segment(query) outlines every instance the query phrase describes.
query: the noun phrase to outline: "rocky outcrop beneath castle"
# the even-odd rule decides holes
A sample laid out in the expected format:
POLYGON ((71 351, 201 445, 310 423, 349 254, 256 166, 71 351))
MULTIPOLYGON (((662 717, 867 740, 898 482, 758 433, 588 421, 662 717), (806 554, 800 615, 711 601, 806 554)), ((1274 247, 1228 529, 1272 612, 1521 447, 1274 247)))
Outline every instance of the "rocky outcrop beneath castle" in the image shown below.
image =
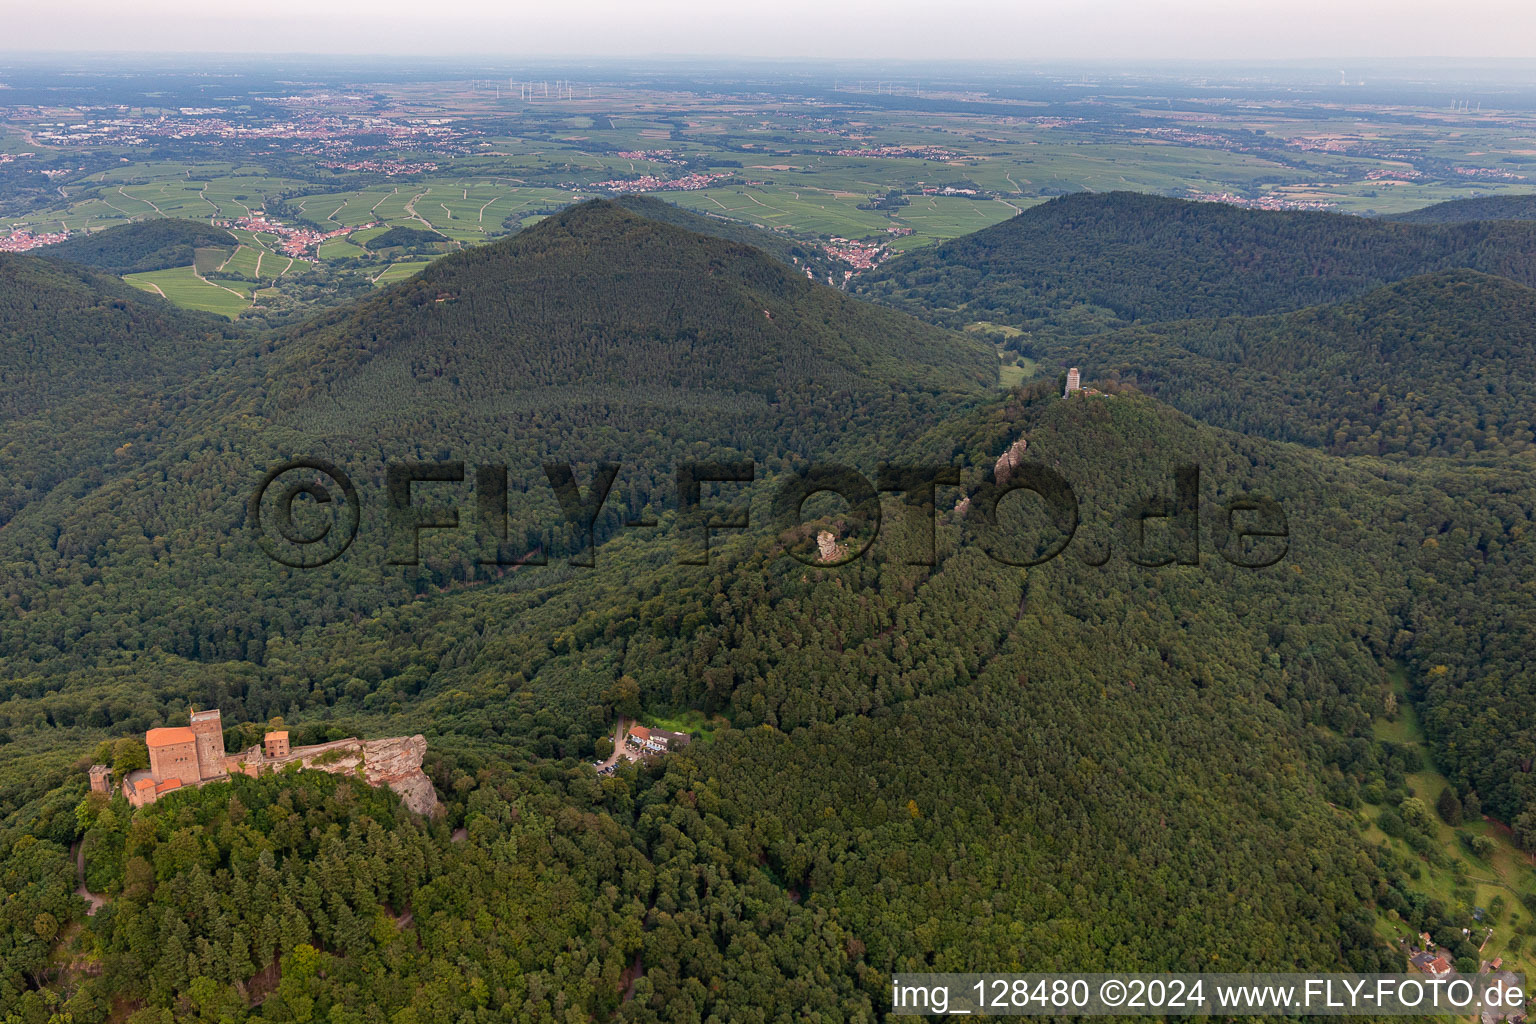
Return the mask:
POLYGON ((398 737, 369 741, 363 744, 365 778, 371 785, 387 785, 398 794, 407 808, 418 814, 429 815, 436 813, 439 807, 435 790, 421 767, 427 747, 425 737, 419 734, 411 737, 398 737))
POLYGON ((296 764, 304 769, 359 776, 373 786, 387 785, 398 794, 407 808, 417 814, 432 815, 440 808, 434 788, 421 767, 427 747, 425 737, 419 734, 411 737, 396 737, 366 741, 352 738, 293 748, 288 755, 276 758, 264 757, 260 745, 229 759, 235 763, 230 770, 254 776, 264 771, 275 771, 296 764))

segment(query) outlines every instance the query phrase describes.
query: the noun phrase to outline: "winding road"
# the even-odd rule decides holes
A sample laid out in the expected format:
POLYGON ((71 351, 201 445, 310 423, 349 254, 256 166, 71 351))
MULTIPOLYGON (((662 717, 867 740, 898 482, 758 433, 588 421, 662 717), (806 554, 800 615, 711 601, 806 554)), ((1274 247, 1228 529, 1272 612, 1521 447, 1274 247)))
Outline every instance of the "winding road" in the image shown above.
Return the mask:
POLYGON ((85 884, 85 870, 83 850, 83 841, 77 841, 73 848, 76 865, 77 877, 77 887, 74 894, 86 900, 88 907, 87 912, 88 916, 94 916, 106 902, 105 898, 101 896, 88 891, 85 884))

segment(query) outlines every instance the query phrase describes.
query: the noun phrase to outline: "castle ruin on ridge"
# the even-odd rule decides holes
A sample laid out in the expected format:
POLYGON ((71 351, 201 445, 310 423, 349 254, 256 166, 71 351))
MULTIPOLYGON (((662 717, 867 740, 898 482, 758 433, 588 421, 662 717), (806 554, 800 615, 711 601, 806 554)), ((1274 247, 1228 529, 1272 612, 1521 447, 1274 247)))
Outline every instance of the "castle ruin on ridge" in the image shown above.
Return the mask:
MULTIPOLYGON (((220 710, 190 709, 188 726, 152 728, 145 735, 150 767, 130 772, 121 780, 120 791, 133 808, 144 807, 181 788, 226 780, 235 773, 251 776, 292 766, 338 774, 357 774, 374 786, 387 785, 400 795, 407 809, 427 815, 439 809, 436 793, 421 767, 427 744, 422 735, 371 740, 351 738, 292 748, 287 731, 268 731, 261 743, 233 755, 226 754, 220 710)), ((88 770, 91 791, 111 793, 111 768, 98 764, 88 770)))

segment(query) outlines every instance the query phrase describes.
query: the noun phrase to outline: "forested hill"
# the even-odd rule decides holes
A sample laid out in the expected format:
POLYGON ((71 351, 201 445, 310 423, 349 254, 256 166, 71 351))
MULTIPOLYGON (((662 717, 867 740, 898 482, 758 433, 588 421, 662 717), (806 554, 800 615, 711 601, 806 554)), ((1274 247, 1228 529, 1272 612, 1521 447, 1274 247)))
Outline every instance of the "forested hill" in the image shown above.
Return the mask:
MULTIPOLYGON (((1464 957, 1470 908, 1412 891, 1423 862, 1372 841, 1380 807, 1409 807, 1420 761, 1374 735, 1396 706, 1388 660, 1411 666, 1454 781, 1536 846, 1536 791, 1517 757, 1536 733, 1521 660, 1530 646, 1529 544, 1536 531, 1529 472, 1439 474, 1222 431, 1131 389, 1064 400, 1048 380, 1002 395, 991 385, 995 357, 973 341, 817 285, 759 251, 593 202, 502 242, 455 255, 358 306, 260 340, 261 354, 203 376, 191 393, 222 389, 120 456, 110 450, 16 513, 0 541, 0 1012, 94 1024, 180 1020, 523 1021, 877 1020, 888 1013, 892 972, 1005 962, 1066 969, 1401 969, 1379 926, 1433 931, 1464 957), (221 707, 236 737, 279 717, 307 740, 424 733, 445 818, 426 822, 356 779, 310 773, 238 779, 175 795, 143 811, 86 794, 85 765, 143 753, 107 742, 182 720, 188 705, 221 707), (1076 490, 1080 527, 1058 559, 1022 568, 1043 523, 1017 502, 988 518, 945 486, 932 534, 895 497, 865 557, 831 569, 796 562, 766 508, 787 471, 813 461, 956 466, 972 491, 1022 439, 1032 465, 1060 473, 1076 490), (365 513, 355 545, 315 570, 288 569, 264 556, 246 500, 269 467, 298 455, 328 457, 356 479, 365 513), (718 533, 709 565, 682 564, 675 467, 686 459, 757 459, 755 481, 709 497, 711 509, 753 511, 748 528, 718 533), (422 530, 420 564, 386 562, 385 464, 458 459, 469 478, 420 486, 412 505, 455 509, 463 528, 422 530), (571 461, 587 495, 598 458, 624 464, 599 523, 591 566, 574 564, 542 461, 571 461), (699 739, 656 764, 594 773, 618 715, 689 723, 699 739), (548 555, 544 565, 487 561, 476 528, 479 464, 509 464, 508 550, 548 555), (1220 525, 1237 494, 1271 496, 1285 511, 1289 538, 1272 566, 1220 525), (1201 529, 1138 517, 1188 464, 1201 466, 1201 529), (90 888, 111 902, 87 922, 71 868, 78 839, 90 888)), ((820 517, 851 546, 867 537, 835 510, 820 517)))
POLYGON ((367 248, 374 251, 380 251, 391 248, 433 253, 440 251, 433 247, 448 240, 436 230, 399 226, 397 225, 370 239, 365 243, 367 248))
POLYGON ((1536 193, 1526 194, 1490 196, 1447 201, 1404 213, 1391 215, 1383 219, 1404 223, 1423 224, 1440 224, 1503 219, 1536 220, 1536 193))
POLYGON ((811 269, 819 281, 838 268, 833 260, 824 253, 793 237, 730 218, 701 214, 652 196, 630 194, 618 197, 615 201, 622 206, 646 218, 671 224, 694 232, 753 246, 802 271, 811 269))
POLYGON ((61 400, 104 384, 128 385, 149 375, 190 371, 213 364, 219 346, 207 340, 233 334, 226 320, 179 309, 107 276, 32 255, 0 254, 0 418, 8 420, 46 409, 61 400))
POLYGON ((1136 193, 1074 194, 1034 207, 1009 220, 961 238, 905 254, 856 279, 860 294, 956 328, 975 321, 1056 333, 1082 333, 1142 321, 1281 312, 1342 299, 1403 278, 1441 269, 1467 267, 1536 286, 1536 224, 1510 221, 1445 225, 1410 225, 1328 213, 1256 211, 1219 203, 1192 202, 1136 193))
POLYGON ((50 249, 50 257, 119 274, 133 273, 192 265, 196 248, 205 246, 231 248, 236 241, 228 231, 199 222, 170 218, 158 218, 114 226, 103 231, 74 237, 50 249))
POLYGON ((1414 667, 1414 691, 1440 760, 1461 792, 1474 791, 1528 850, 1536 850, 1536 778, 1529 752, 1536 748, 1536 678, 1529 670, 1529 651, 1536 648, 1536 618, 1527 581, 1536 550, 1536 415, 1536 291, 1505 279, 1462 269, 1411 278, 1341 303, 1284 314, 1151 324, 1084 339, 1036 336, 1031 349, 1054 370, 1071 364, 1086 367, 1085 383, 1129 383, 1204 421, 1255 436, 1299 442, 1339 455, 1390 458, 1400 483, 1471 496, 1416 542, 1436 554, 1441 567, 1415 587, 1398 654, 1414 667))
POLYGON ((1335 305, 1264 317, 1182 321, 1131 328, 1087 339, 1038 343, 1036 352, 1053 364, 1082 364, 1094 378, 1119 378, 1206 422, 1259 436, 1307 443, 1339 454, 1469 456, 1490 451, 1536 455, 1536 290, 1490 275, 1457 269, 1413 278, 1335 305))
MULTIPOLYGON (((466 592, 431 589, 375 612, 325 623, 298 599, 296 573, 254 577, 206 628, 204 658, 230 629, 262 616, 271 641, 205 665, 163 651, 102 651, 88 668, 38 661, 10 678, 0 725, 16 742, 0 763, 0 847, 17 895, 6 906, 0 998, 14 997, 49 960, 48 927, 82 919, 65 850, 81 835, 90 885, 113 901, 83 932, 96 974, 77 975, 76 1020, 101 1022, 109 1006, 213 1009, 237 1021, 262 999, 261 1018, 436 1020, 481 1009, 502 1019, 667 1022, 768 1018, 878 1019, 888 1012, 891 972, 996 959, 1106 969, 1396 969, 1400 959, 1372 930, 1389 908, 1414 928, 1457 932, 1469 920, 1448 904, 1409 898, 1403 861, 1366 843, 1355 822, 1363 791, 1405 799, 1404 762, 1370 737, 1390 698, 1381 660, 1406 646, 1399 610, 1461 555, 1420 547, 1424 525, 1456 515, 1455 498, 1383 480, 1340 459, 1208 428, 1142 395, 1064 400, 1037 386, 939 424, 888 456, 987 467, 1017 440, 1079 488, 1083 547, 1036 569, 1009 567, 958 541, 959 518, 943 514, 935 565, 913 565, 915 534, 894 523, 865 560, 819 571, 782 557, 764 528, 721 541, 713 566, 680 566, 633 531, 618 536, 586 575, 555 567, 466 592), (313 730, 430 731, 430 770, 448 809, 443 822, 413 820, 388 794, 333 775, 237 779, 137 813, 84 796, 84 777, 64 769, 106 740, 180 713, 187 701, 220 705, 233 723, 282 715, 313 730), (1265 492, 1286 504, 1293 554, 1271 570, 1239 569, 1206 547, 1197 566, 1132 565, 1111 520, 1144 496, 1167 493, 1173 464, 1204 465, 1206 495, 1265 492), (656 765, 598 779, 586 764, 617 713, 675 714, 694 708, 711 733, 656 765)), ((233 539, 215 561, 184 528, 170 536, 140 603, 181 599, 170 573, 187 563, 209 575, 237 571, 233 539)), ((57 618, 81 610, 48 564, 48 603, 28 616, 38 633, 79 634, 57 618)), ((230 436, 154 468, 179 481, 216 470, 230 436)), ((135 547, 102 539, 93 569, 119 588, 135 547)), ((348 601, 364 574, 340 578, 323 600, 348 601)), ((90 618, 93 645, 125 611, 90 618)), ((167 489, 158 505, 177 510, 192 496, 167 489)), ((136 634, 172 641, 169 627, 136 634)))
POLYGON ((338 315, 294 329, 271 376, 280 406, 307 395, 353 388, 396 387, 404 398, 435 381, 451 384, 458 401, 490 399, 520 390, 581 386, 621 391, 711 390, 795 397, 873 386, 935 392, 972 390, 995 381, 995 357, 976 341, 857 300, 813 282, 754 248, 641 217, 613 202, 599 200, 575 206, 505 240, 451 255, 415 277, 338 315))
POLYGON ((6 432, 7 465, 0 483, 0 524, 6 523, 19 507, 44 495, 55 484, 87 465, 111 460, 114 449, 130 449, 158 433, 195 398, 186 386, 230 356, 240 340, 224 319, 184 311, 113 279, 67 264, 28 255, 0 254, 0 428, 6 432))
MULTIPOLYGON (((384 465, 427 457, 506 465, 512 488, 532 493, 509 504, 508 550, 566 554, 571 541, 543 468, 549 462, 575 464, 586 487, 595 462, 617 462, 622 470, 594 532, 599 544, 629 521, 651 520, 676 504, 676 468, 686 460, 759 461, 763 475, 789 461, 898 458, 910 439, 995 394, 996 356, 977 341, 813 283, 757 250, 641 218, 609 202, 575 207, 503 242, 449 256, 409 281, 280 336, 258 339, 264 354, 223 377, 219 414, 95 463, 96 475, 79 481, 72 498, 16 519, 0 536, 0 560, 48 565, 46 589, 60 597, 37 617, 0 614, 0 647, 50 660, 89 657, 64 623, 88 624, 95 646, 135 646, 151 634, 162 650, 205 663, 252 656, 296 618, 310 625, 377 612, 422 587, 484 582, 501 576, 467 529, 429 547, 431 558, 419 574, 383 570, 387 533, 365 530, 350 558, 272 589, 272 564, 245 529, 246 498, 268 467, 301 453, 349 466, 365 496, 381 508, 384 465), (176 550, 175 558, 160 559, 145 539, 146 522, 176 550), (108 563, 116 587, 94 586, 108 563)), ((44 584, 36 577, 15 588, 34 596, 44 584)), ((97 431, 101 441, 121 445, 116 431, 97 431)))

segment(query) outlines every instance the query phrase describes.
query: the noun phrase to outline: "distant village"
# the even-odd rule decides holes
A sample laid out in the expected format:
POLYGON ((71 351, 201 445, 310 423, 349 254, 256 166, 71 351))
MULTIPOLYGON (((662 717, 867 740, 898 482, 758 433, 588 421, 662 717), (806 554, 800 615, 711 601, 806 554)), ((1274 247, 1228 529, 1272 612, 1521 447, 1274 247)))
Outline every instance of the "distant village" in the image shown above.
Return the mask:
POLYGON ((353 172, 381 173, 387 176, 413 175, 434 172, 439 169, 439 164, 431 161, 423 161, 379 160, 366 159, 362 160, 343 161, 333 160, 320 162, 319 166, 334 170, 353 172))
POLYGON ((901 158, 946 161, 956 159, 957 153, 932 145, 885 145, 876 147, 839 149, 836 155, 848 157, 897 159, 901 158))
MULTIPOLYGON (((291 107, 291 118, 268 120, 245 117, 221 107, 180 107, 176 114, 164 113, 154 116, 136 116, 125 106, 116 107, 114 116, 88 118, 75 122, 37 122, 33 136, 41 143, 57 146, 148 146, 164 140, 215 145, 231 142, 276 141, 295 143, 292 152, 320 154, 357 150, 357 139, 382 140, 388 148, 429 146, 444 151, 466 150, 470 128, 449 118, 396 118, 367 113, 314 112, 317 97, 262 97, 262 101, 291 107)), ((321 97, 329 109, 347 105, 338 96, 321 97)), ((354 106, 367 102, 357 96, 354 106)), ((368 149, 382 148, 375 142, 368 149)))
POLYGON ((879 244, 847 239, 840 237, 834 237, 822 247, 829 256, 851 264, 857 270, 865 270, 873 268, 883 256, 883 246, 879 244))
POLYGON ((16 253, 28 251, 45 246, 56 244, 68 240, 71 234, 67 231, 36 234, 24 231, 18 231, 0 238, 0 252, 16 253))
POLYGON ((214 226, 227 228, 236 227, 256 233, 268 233, 278 236, 281 240, 279 247, 284 254, 293 257, 301 257, 327 240, 379 226, 377 222, 353 226, 344 226, 328 232, 322 232, 308 228, 295 228, 270 218, 262 210, 254 210, 250 214, 231 221, 215 221, 214 226))
POLYGON ((1214 202, 1254 209, 1275 211, 1282 210, 1326 210, 1334 208, 1336 204, 1328 201, 1318 200, 1298 200, 1276 195, 1267 195, 1250 198, 1227 192, 1214 193, 1191 190, 1186 198, 1199 202, 1214 202))
MULTIPOLYGON (((189 709, 189 725, 153 728, 144 734, 150 767, 126 773, 115 787, 134 809, 149 806, 180 790, 228 780, 235 773, 253 777, 293 766, 336 774, 355 774, 374 786, 387 785, 401 796, 403 803, 416 813, 431 814, 439 808, 435 790, 420 768, 427 744, 423 735, 364 741, 355 737, 307 746, 292 747, 287 730, 269 730, 258 744, 232 755, 226 753, 221 713, 218 709, 199 710, 189 709)), ((87 770, 91 791, 109 794, 114 790, 111 767, 96 763, 87 770)))
POLYGON ((620 194, 665 191, 690 191, 704 189, 718 181, 731 176, 729 172, 693 173, 673 178, 664 178, 654 175, 643 175, 629 179, 618 179, 596 182, 583 186, 573 184, 572 187, 580 187, 620 194))
MULTIPOLYGON (((303 257, 326 241, 360 231, 380 226, 378 222, 339 227, 334 230, 323 232, 308 228, 290 226, 268 217, 262 210, 254 210, 249 215, 230 220, 214 220, 213 227, 236 228, 275 235, 280 239, 278 247, 285 255, 297 258, 303 257)), ((62 230, 57 232, 43 233, 16 231, 0 237, 0 252, 19 253, 67 241, 72 235, 68 230, 62 230)))

